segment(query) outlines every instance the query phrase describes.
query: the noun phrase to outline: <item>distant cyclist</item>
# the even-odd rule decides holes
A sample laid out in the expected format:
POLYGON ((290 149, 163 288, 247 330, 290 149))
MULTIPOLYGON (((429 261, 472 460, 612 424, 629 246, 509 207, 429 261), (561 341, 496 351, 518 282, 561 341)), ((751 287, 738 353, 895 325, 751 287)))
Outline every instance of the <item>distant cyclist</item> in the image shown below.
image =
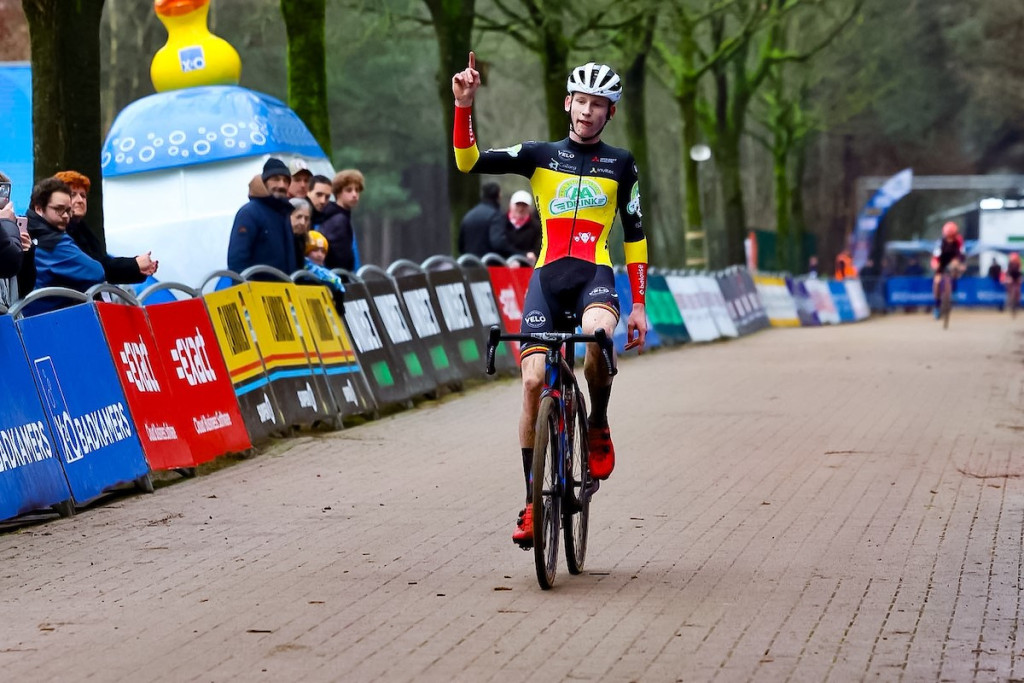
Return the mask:
POLYGON ((933 252, 932 265, 935 272, 933 280, 933 293, 935 302, 934 316, 937 321, 941 315, 941 283, 943 274, 948 270, 953 279, 959 276, 964 267, 965 259, 963 248, 964 242, 956 223, 951 221, 944 224, 942 228, 942 238, 939 244, 933 252))
MULTIPOLYGON (((458 168, 464 172, 491 174, 515 173, 530 180, 542 224, 542 245, 525 299, 521 332, 567 331, 563 313, 571 310, 587 335, 600 328, 610 333, 616 327, 620 312, 607 240, 617 211, 623 227, 626 264, 631 286, 633 306, 627 317, 628 347, 644 346, 647 329, 645 306, 647 244, 642 225, 637 172, 632 153, 601 142, 603 129, 614 113, 623 88, 619 77, 609 66, 592 62, 572 69, 568 77, 564 108, 568 116, 569 136, 557 142, 526 142, 503 149, 478 150, 471 121, 472 105, 481 80, 471 51, 468 67, 451 79, 455 103, 454 147, 458 168)), ((525 547, 533 544, 533 525, 529 483, 539 399, 544 383, 544 346, 525 344, 522 348, 523 405, 519 428, 528 504, 520 513, 512 540, 525 547)), ((589 435, 591 473, 597 480, 609 477, 614 465, 614 450, 606 417, 612 380, 595 344, 589 344, 584 366, 590 398, 589 435)))
POLYGON ((1022 279, 1022 272, 1021 259, 1019 253, 1014 252, 1009 255, 1009 262, 1006 270, 1002 275, 1002 280, 1007 292, 1007 302, 1013 314, 1019 304, 1022 279))

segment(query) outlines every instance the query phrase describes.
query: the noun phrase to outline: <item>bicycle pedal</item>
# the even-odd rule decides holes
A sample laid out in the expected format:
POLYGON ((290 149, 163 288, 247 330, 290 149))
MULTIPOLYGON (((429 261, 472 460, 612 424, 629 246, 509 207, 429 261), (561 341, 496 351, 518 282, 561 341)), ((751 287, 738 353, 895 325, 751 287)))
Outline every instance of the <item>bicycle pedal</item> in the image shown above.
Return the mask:
POLYGON ((532 549, 534 544, 532 540, 528 541, 521 541, 513 540, 513 542, 523 550, 528 551, 532 549))

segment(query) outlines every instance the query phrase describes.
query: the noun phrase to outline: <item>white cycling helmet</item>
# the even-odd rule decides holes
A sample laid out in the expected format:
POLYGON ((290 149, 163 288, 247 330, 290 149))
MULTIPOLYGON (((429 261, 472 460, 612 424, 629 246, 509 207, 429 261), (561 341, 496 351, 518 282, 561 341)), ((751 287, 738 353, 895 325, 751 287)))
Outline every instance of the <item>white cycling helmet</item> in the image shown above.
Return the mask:
POLYGON ((607 98, 613 105, 620 99, 622 92, 622 85, 619 76, 607 65, 590 62, 572 69, 567 82, 567 90, 570 94, 579 92, 607 98))

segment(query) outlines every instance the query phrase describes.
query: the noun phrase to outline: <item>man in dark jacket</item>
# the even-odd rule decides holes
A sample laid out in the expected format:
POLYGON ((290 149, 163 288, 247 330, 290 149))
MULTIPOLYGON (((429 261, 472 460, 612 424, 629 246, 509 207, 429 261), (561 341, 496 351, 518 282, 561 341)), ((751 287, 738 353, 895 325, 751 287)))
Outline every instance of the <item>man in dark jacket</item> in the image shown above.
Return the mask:
POLYGON ((135 284, 144 282, 148 276, 154 274, 158 267, 158 261, 152 260, 150 252, 134 257, 115 257, 108 254, 86 223, 85 218, 88 209, 87 196, 91 186, 91 180, 86 176, 76 171, 70 170, 57 173, 55 177, 67 184, 72 191, 72 215, 66 231, 85 254, 97 261, 104 267, 105 281, 113 284, 135 284))
POLYGON ((265 163, 262 174, 253 178, 249 186, 250 201, 238 210, 233 224, 228 247, 227 264, 229 270, 239 273, 254 265, 267 265, 286 273, 292 273, 296 263, 295 246, 289 217, 293 208, 286 196, 291 180, 290 172, 281 160, 272 157, 265 163))
MULTIPOLYGON (((63 181, 50 177, 38 183, 33 190, 30 202, 31 208, 27 213, 28 231, 34 244, 35 288, 64 287, 83 292, 93 285, 104 282, 104 271, 101 264, 84 253, 65 231, 71 216, 71 190, 63 181)), ((48 298, 33 303, 23 309, 25 316, 46 312, 66 305, 66 301, 56 298, 48 298)))
POLYGON ((481 201, 464 216, 460 224, 458 247, 461 254, 471 254, 481 257, 492 251, 492 235, 499 235, 504 239, 506 217, 500 206, 500 186, 494 182, 486 182, 481 185, 481 201))

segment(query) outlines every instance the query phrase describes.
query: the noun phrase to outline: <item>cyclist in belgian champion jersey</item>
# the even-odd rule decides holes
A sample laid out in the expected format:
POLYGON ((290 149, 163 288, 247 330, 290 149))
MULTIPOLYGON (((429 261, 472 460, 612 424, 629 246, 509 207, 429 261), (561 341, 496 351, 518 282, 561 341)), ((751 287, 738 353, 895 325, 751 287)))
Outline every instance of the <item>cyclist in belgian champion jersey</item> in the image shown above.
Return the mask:
POLYGON ((933 279, 933 293, 935 301, 934 316, 938 320, 940 316, 941 298, 940 285, 943 273, 953 265, 950 273, 954 280, 962 271, 965 260, 965 256, 963 252, 963 240, 956 223, 949 221, 942 226, 942 238, 939 244, 933 252, 932 265, 935 272, 933 279))
MULTIPOLYGON (((464 172, 492 174, 514 173, 529 178, 542 223, 542 245, 524 302, 522 332, 562 331, 567 323, 563 315, 571 310, 587 335, 600 328, 610 333, 616 327, 620 312, 608 248, 609 235, 617 210, 624 230, 625 258, 632 291, 632 308, 627 319, 628 348, 644 346, 647 330, 645 306, 647 246, 643 228, 636 166, 631 153, 600 141, 603 129, 613 115, 622 91, 620 79, 610 67, 592 62, 573 69, 568 78, 564 107, 569 119, 569 137, 557 142, 526 142, 505 149, 478 150, 472 126, 471 109, 481 80, 471 51, 467 68, 453 76, 452 87, 456 105, 453 141, 458 168, 464 172)), ((528 504, 519 516, 513 540, 524 547, 533 545, 533 525, 529 483, 539 399, 544 383, 544 346, 524 344, 522 348, 523 405, 519 428, 528 504)), ((590 399, 589 434, 591 475, 598 480, 608 478, 615 462, 607 415, 612 379, 595 344, 589 344, 584 365, 590 399)))

